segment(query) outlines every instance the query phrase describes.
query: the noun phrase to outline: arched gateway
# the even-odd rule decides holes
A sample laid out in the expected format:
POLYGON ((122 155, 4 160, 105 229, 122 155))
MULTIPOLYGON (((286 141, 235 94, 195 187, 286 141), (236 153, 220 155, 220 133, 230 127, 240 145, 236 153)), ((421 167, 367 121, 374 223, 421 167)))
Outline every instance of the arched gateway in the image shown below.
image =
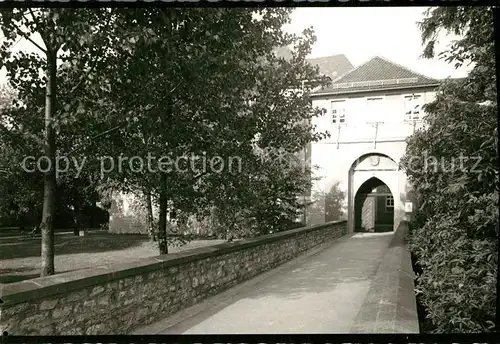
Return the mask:
POLYGON ((364 183, 358 190, 355 196, 354 205, 354 230, 357 232, 381 232, 392 231, 394 226, 394 198, 388 186, 376 177, 372 177, 364 183))
POLYGON ((402 200, 399 193, 404 191, 400 190, 401 174, 395 161, 388 156, 380 153, 370 153, 360 157, 354 162, 349 170, 348 201, 348 225, 351 232, 359 231, 380 232, 394 230, 398 223, 401 217, 401 208, 402 200))

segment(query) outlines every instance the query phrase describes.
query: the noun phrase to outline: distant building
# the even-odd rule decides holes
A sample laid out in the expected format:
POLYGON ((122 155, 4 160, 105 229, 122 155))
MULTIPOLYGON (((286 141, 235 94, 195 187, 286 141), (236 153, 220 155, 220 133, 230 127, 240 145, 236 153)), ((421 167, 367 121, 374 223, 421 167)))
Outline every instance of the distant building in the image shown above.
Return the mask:
POLYGON ((312 164, 320 167, 314 174, 322 179, 313 186, 311 195, 325 195, 308 208, 307 224, 317 224, 339 219, 331 217, 325 209, 329 209, 328 192, 337 183, 346 196, 344 208, 350 231, 382 231, 395 229, 401 220, 405 218, 405 203, 409 201, 408 192, 409 188, 405 174, 399 168, 399 162, 406 149, 405 139, 422 125, 423 112, 422 105, 432 101, 440 81, 427 77, 381 57, 377 56, 356 68, 350 68, 350 63, 345 62, 342 54, 334 57, 315 59, 310 61, 319 65, 324 74, 336 76, 330 86, 314 91, 311 95, 313 105, 324 109, 324 115, 313 120, 319 131, 330 131, 331 137, 320 142, 310 144, 306 151, 306 158, 312 164), (319 213, 313 209, 318 207, 325 210, 319 213))
POLYGON ((350 71, 354 69, 354 67, 344 54, 339 54, 337 55, 310 59, 306 60, 311 64, 319 67, 320 73, 331 78, 332 82, 338 79, 350 71))
MULTIPOLYGON (((146 234, 148 233, 147 220, 147 212, 145 199, 140 197, 145 197, 140 193, 132 193, 116 192, 112 194, 111 206, 108 210, 109 214, 109 231, 113 233, 137 233, 146 234)), ((153 206, 153 211, 156 216, 157 213, 157 207, 153 206)))

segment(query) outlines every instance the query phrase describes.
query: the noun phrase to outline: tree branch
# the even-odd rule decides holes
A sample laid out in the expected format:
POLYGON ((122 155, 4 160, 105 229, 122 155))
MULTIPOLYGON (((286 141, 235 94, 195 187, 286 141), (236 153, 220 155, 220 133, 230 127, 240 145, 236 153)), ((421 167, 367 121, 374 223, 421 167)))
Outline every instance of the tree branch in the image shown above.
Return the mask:
POLYGON ((102 50, 102 45, 99 49, 98 54, 96 54, 96 57, 89 71, 86 72, 85 75, 82 76, 79 81, 67 94, 70 95, 74 93, 82 84, 88 74, 89 74, 94 70, 96 65, 99 58, 99 56, 102 50))
MULTIPOLYGON (((202 177, 211 173, 207 171, 208 172, 203 172, 198 174, 194 176, 193 180, 194 182, 198 180, 202 177)), ((222 165, 222 161, 221 161, 215 166, 211 166, 214 167, 218 167, 221 163, 222 165)))
MULTIPOLYGON (((90 143, 88 142, 91 141, 106 135, 117 130, 123 128, 121 127, 125 127, 128 122, 124 122, 116 126, 98 134, 92 137, 88 138, 86 143, 90 143)), ((83 148, 87 145, 84 143, 71 150, 68 154, 69 155, 83 148)))
MULTIPOLYGON (((28 8, 29 11, 32 17, 33 21, 36 25, 39 32, 43 40, 43 38, 44 30, 43 32, 42 27, 39 22, 36 18, 34 13, 31 8, 28 8)), ((24 18, 24 15, 23 16, 24 18)))
POLYGON ((35 46, 39 49, 46 54, 47 54, 47 50, 42 48, 41 46, 36 43, 24 32, 18 27, 18 30, 21 36, 32 43, 35 46))
MULTIPOLYGON (((116 126, 98 134, 86 140, 88 142, 97 139, 108 134, 124 127, 129 123, 125 121, 120 124, 116 126)), ((83 148, 87 145, 85 143, 78 146, 69 152, 68 155, 69 155, 83 148)), ((165 96, 158 102, 150 108, 145 111, 150 111, 155 108, 159 104, 168 97, 169 94, 165 96)), ((173 88, 169 93, 171 93, 177 89, 180 84, 179 84, 173 88)), ((178 102, 174 102, 174 104, 176 103, 178 102)))
MULTIPOLYGON (((103 45, 102 44, 99 48, 97 55, 96 53, 96 58, 90 69, 86 74, 87 75, 94 70, 100 55, 103 49, 103 45)), ((83 76, 78 83, 70 90, 68 94, 70 94, 70 95, 76 91, 82 83, 85 78, 83 76)), ((109 20, 106 26, 109 29, 112 24, 112 22, 113 21, 109 20)), ((113 14, 113 9, 109 10, 111 11, 110 14, 113 14)))

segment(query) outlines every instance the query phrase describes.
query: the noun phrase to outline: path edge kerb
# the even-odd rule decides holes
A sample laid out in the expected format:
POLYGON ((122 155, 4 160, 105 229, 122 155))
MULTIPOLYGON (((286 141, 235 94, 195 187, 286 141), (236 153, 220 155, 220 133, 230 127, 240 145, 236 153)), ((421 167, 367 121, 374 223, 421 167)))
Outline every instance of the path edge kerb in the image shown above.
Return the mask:
POLYGON ((194 261, 214 256, 218 256, 237 251, 278 241, 300 235, 304 233, 319 230, 337 224, 347 223, 343 221, 334 221, 312 226, 303 227, 295 229, 232 242, 228 242, 211 246, 198 248, 165 255, 139 259, 133 262, 112 264, 105 266, 101 266, 74 271, 7 284, 0 284, 0 298, 3 302, 0 306, 0 310, 4 307, 9 307, 15 304, 59 294, 116 280, 139 275, 158 270, 173 268, 194 261))
POLYGON ((373 278, 368 295, 365 299, 356 320, 351 329, 352 333, 420 333, 417 309, 414 280, 415 276, 412 268, 410 252, 406 244, 406 235, 408 231, 408 221, 401 221, 386 249, 376 273, 373 278), (370 311, 377 317, 370 317, 371 321, 367 323, 367 315, 370 311))
POLYGON ((406 242, 409 229, 409 224, 407 220, 401 221, 393 238, 389 246, 389 251, 392 251, 399 256, 399 265, 396 273, 398 278, 397 291, 398 296, 397 303, 396 316, 394 326, 395 332, 416 333, 420 333, 420 326, 418 318, 417 306, 415 290, 415 280, 416 276, 413 270, 411 259, 411 254, 406 242))

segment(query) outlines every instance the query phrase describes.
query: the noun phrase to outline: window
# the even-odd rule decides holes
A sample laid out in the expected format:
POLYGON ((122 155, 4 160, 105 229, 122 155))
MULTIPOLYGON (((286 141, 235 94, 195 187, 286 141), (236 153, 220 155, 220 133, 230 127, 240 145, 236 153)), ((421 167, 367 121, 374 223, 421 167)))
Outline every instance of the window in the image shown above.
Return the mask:
POLYGON ((385 202, 386 204, 386 211, 393 211, 394 209, 394 200, 393 196, 386 196, 385 202))
POLYGON ((332 123, 337 124, 341 124, 345 123, 345 101, 332 101, 331 103, 332 119, 332 123))
POLYGON ((421 95, 410 95, 404 97, 405 105, 405 121, 413 121, 420 120, 421 116, 421 113, 422 99, 421 95))

